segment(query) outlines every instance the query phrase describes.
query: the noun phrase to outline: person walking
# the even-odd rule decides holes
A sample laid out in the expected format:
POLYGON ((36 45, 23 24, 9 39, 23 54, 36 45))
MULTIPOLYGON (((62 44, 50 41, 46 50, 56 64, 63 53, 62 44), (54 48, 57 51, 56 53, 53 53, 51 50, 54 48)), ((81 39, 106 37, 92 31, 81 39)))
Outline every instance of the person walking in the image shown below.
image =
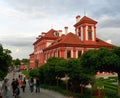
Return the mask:
POLYGON ((1 90, 2 92, 2 94, 4 98, 8 98, 8 90, 9 88, 8 79, 6 79, 8 78, 4 79, 1 90))
POLYGON ((36 89, 36 93, 40 93, 40 79, 38 77, 36 80, 36 85, 35 83, 36 89))
POLYGON ((15 84, 15 80, 14 77, 11 84, 12 88, 13 95, 14 97, 15 88, 16 90, 15 86, 16 82, 15 84))
POLYGON ((24 77, 22 84, 22 86, 21 87, 23 92, 25 92, 26 83, 26 79, 24 77))
POLYGON ((11 84, 13 92, 13 97, 14 95, 16 88, 18 88, 19 84, 18 79, 14 79, 13 77, 13 80, 11 84))
POLYGON ((21 74, 19 79, 18 83, 19 81, 19 86, 22 87, 22 81, 23 83, 22 79, 22 75, 21 74))
POLYGON ((29 83, 31 94, 34 90, 34 79, 32 78, 30 78, 29 82, 28 80, 29 83))

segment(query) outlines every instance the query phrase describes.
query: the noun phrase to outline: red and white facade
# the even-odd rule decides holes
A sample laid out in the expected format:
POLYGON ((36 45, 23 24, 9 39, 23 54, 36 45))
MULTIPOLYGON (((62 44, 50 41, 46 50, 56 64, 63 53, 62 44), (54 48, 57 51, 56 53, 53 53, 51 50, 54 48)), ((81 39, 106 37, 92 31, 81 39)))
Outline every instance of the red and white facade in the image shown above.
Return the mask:
POLYGON ((76 24, 74 25, 75 29, 75 34, 68 32, 68 27, 65 27, 65 34, 62 34, 62 30, 56 30, 52 29, 47 32, 44 32, 36 38, 37 40, 33 43, 34 47, 34 51, 31 55, 30 53, 30 68, 35 68, 41 66, 46 63, 47 59, 51 57, 56 57, 68 59, 71 58, 77 58, 81 56, 84 52, 90 49, 97 49, 103 47, 112 48, 115 46, 113 45, 108 43, 96 37, 96 26, 97 22, 94 20, 85 16, 81 18, 79 17, 81 16, 77 16, 76 19, 76 24))

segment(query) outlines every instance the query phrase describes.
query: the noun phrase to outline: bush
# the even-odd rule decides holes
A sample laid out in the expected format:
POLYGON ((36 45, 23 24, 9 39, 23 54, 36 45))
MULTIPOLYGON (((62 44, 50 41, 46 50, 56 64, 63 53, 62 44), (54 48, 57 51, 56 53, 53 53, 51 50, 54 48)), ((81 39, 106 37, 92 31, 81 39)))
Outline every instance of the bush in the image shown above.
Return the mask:
POLYGON ((92 98, 91 95, 91 90, 88 89, 84 90, 88 93, 83 94, 78 93, 74 93, 66 90, 67 89, 60 88, 62 87, 52 86, 43 84, 42 83, 41 88, 52 90, 60 93, 66 96, 74 96, 76 98, 92 98))

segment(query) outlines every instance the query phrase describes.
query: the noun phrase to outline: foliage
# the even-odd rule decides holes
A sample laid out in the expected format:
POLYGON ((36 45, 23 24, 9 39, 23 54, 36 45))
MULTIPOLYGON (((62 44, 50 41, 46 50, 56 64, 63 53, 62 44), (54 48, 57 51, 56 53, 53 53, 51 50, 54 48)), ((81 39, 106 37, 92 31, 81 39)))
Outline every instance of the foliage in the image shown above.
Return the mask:
POLYGON ((47 85, 45 84, 41 84, 41 88, 42 88, 55 91, 60 93, 66 96, 67 97, 69 97, 72 98, 70 97, 74 98, 72 97, 77 98, 91 98, 90 92, 87 88, 86 91, 89 92, 83 95, 79 94, 80 93, 74 93, 70 91, 68 91, 60 87, 47 85))
POLYGON ((99 66, 100 64, 99 59, 97 57, 96 50, 88 50, 88 51, 84 53, 80 59, 80 62, 83 68, 85 68, 84 72, 87 74, 91 74, 95 75, 96 73, 96 66, 99 66))
POLYGON ((33 69, 35 70, 31 70, 29 73, 29 76, 32 77, 36 78, 39 77, 39 73, 38 69, 33 69))
POLYGON ((89 84, 91 80, 92 82, 92 78, 90 77, 94 77, 92 75, 88 74, 85 73, 85 68, 81 66, 81 62, 80 64, 81 60, 80 59, 76 59, 72 58, 68 60, 67 69, 67 74, 69 77, 70 78, 69 81, 72 87, 72 90, 75 92, 77 92, 77 89, 80 89, 80 85, 81 87, 88 84, 88 82, 89 84))
POLYGON ((66 74, 69 78, 68 83, 70 87, 70 88, 72 87, 71 91, 72 90, 76 91, 77 88, 80 88, 80 84, 84 85, 88 84, 91 80, 91 75, 89 74, 84 73, 85 68, 83 68, 80 64, 80 59, 74 59, 72 58, 68 60, 66 60, 62 58, 58 58, 52 57, 54 58, 50 58, 48 59, 46 64, 42 66, 37 69, 31 70, 29 74, 29 75, 33 77, 37 77, 37 76, 41 79, 41 83, 49 84, 52 85, 56 85, 56 84, 58 85, 62 83, 60 80, 61 78, 65 77, 66 74))
POLYGON ((91 74, 95 75, 97 71, 103 72, 101 71, 113 72, 117 72, 118 76, 119 86, 120 84, 120 69, 119 71, 120 65, 120 48, 118 47, 112 49, 111 50, 106 48, 101 48, 97 50, 90 50, 84 53, 81 58, 81 64, 84 68, 85 67, 86 70, 85 73, 91 74))
POLYGON ((22 64, 24 65, 28 65, 29 63, 29 59, 25 59, 25 58, 21 60, 22 64))
POLYGON ((17 58, 15 61, 15 65, 17 66, 22 64, 21 63, 20 59, 17 58))
POLYGON ((6 76, 8 72, 9 66, 11 66, 12 62, 12 58, 10 54, 11 52, 11 51, 7 49, 3 49, 2 45, 0 43, 0 80, 3 80, 5 76, 6 76))
POLYGON ((27 77, 25 78, 30 78, 29 72, 31 71, 28 70, 23 70, 21 71, 22 73, 23 74, 27 77))
MULTIPOLYGON (((31 70, 30 75, 35 77, 39 76, 42 82, 43 83, 53 85, 55 85, 57 81, 55 81, 65 76, 66 74, 69 78, 69 82, 68 80, 69 87, 73 87, 71 88, 75 90, 81 85, 79 84, 85 85, 89 83, 94 84, 94 88, 95 87, 103 85, 102 82, 102 80, 99 80, 95 81, 95 78, 96 72, 100 71, 100 72, 104 71, 113 72, 117 72, 118 74, 118 78, 120 81, 120 69, 119 71, 120 65, 120 48, 118 47, 112 49, 111 50, 106 48, 102 48, 97 50, 89 50, 82 55, 81 58, 75 59, 72 58, 68 60, 66 60, 62 58, 54 58, 56 57, 50 58, 48 59, 46 64, 41 67, 40 66, 37 70, 35 69, 34 71, 31 70), (33 72, 35 71, 38 71, 37 72, 33 72)), ((109 89, 105 90, 107 91, 111 88, 113 87, 111 85, 110 87, 109 85, 109 89)), ((112 88, 115 89, 116 89, 116 87, 114 87, 112 88)), ((108 85, 106 85, 107 86, 108 88, 108 85)), ((79 89, 80 91, 80 88, 79 89)))
POLYGON ((106 48, 102 48, 98 50, 90 50, 84 53, 82 57, 81 58, 81 65, 84 67, 86 67, 87 73, 91 73, 96 74, 97 71, 101 71, 100 72, 104 71, 113 72, 117 72, 117 73, 119 72, 120 62, 120 58, 117 54, 117 52, 115 55, 114 51, 113 53, 114 49, 112 50, 110 50, 106 48))
POLYGON ((43 70, 42 74, 44 75, 45 82, 47 82, 49 84, 54 84, 55 86, 56 82, 56 79, 59 78, 64 77, 64 76, 66 72, 66 66, 65 68, 67 61, 65 59, 61 58, 57 58, 53 57, 54 58, 50 58, 48 59, 46 64, 42 66, 45 66, 41 68, 43 69, 43 70))

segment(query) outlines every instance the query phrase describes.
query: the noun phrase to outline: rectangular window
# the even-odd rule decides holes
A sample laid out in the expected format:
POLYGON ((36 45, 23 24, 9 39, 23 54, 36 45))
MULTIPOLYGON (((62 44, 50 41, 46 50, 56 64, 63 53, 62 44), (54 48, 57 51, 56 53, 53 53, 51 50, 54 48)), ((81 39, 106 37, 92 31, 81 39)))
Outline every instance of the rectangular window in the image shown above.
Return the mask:
POLYGON ((92 33, 90 32, 88 32, 88 40, 92 40, 92 33))
POLYGON ((60 57, 60 53, 59 52, 61 51, 58 51, 58 57, 60 57))
POLYGON ((82 51, 78 51, 78 58, 81 57, 82 53, 82 51))
POLYGON ((55 58, 56 56, 55 53, 56 54, 54 50, 54 56, 55 58))
POLYGON ((71 58, 71 51, 69 49, 67 52, 67 58, 71 58))

